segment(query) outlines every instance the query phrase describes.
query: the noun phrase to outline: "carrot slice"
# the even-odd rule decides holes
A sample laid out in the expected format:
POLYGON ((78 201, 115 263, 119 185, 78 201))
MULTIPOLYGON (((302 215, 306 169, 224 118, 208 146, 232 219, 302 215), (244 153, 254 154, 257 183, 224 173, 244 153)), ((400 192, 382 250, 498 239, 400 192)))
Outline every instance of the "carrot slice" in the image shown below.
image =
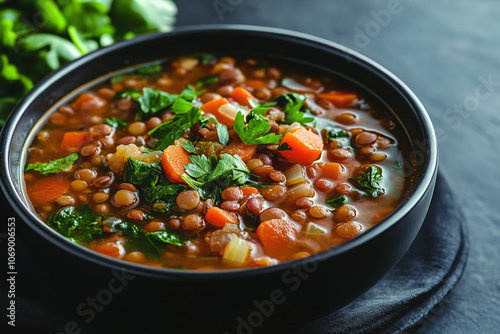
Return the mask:
POLYGON ((254 187, 243 187, 239 188, 242 190, 244 196, 248 196, 253 194, 254 195, 258 195, 259 193, 258 189, 254 187))
POLYGON ((281 141, 279 145, 287 144, 292 150, 277 151, 290 162, 305 165, 311 165, 319 156, 323 149, 323 143, 320 137, 313 132, 303 127, 301 127, 287 133, 281 141))
POLYGON ((81 148, 87 144, 87 136, 86 132, 82 131, 75 131, 71 132, 65 132, 60 146, 61 151, 66 151, 71 153, 75 153, 79 151, 80 151, 81 148))
POLYGON ((212 206, 207 212, 205 216, 205 220, 211 225, 217 228, 223 228, 227 224, 238 224, 239 222, 238 216, 234 213, 225 210, 218 207, 212 206))
POLYGON ((232 98, 242 106, 246 106, 250 108, 252 107, 251 102, 250 104, 249 100, 256 101, 256 99, 249 91, 242 87, 235 87, 229 96, 232 98))
POLYGON ((231 144, 224 148, 221 152, 221 154, 225 154, 224 153, 232 155, 239 155, 245 163, 256 153, 257 149, 257 145, 248 145, 244 143, 239 138, 234 140, 231 144))
POLYGON ((332 92, 322 93, 317 95, 318 97, 329 101, 334 104, 335 107, 340 108, 344 108, 349 107, 354 105, 354 103, 357 99, 357 95, 353 93, 344 92, 336 91, 330 91, 332 92))
POLYGON ((329 179, 334 180, 338 180, 341 175, 344 171, 344 167, 340 164, 338 163, 333 162, 329 163, 326 163, 322 168, 322 176, 329 179))
POLYGON ((291 222, 285 219, 273 219, 261 223, 257 228, 256 232, 266 253, 271 256, 280 259, 288 257, 296 252, 298 247, 296 242, 297 232, 297 227, 291 222))
POLYGON ((29 197, 34 204, 45 204, 53 201, 68 191, 70 185, 70 181, 58 175, 50 175, 37 180, 28 188, 29 197))
POLYGON ((108 242, 97 246, 96 251, 102 254, 115 258, 119 258, 122 254, 123 246, 113 242, 108 242))
POLYGON ((175 183, 184 183, 186 182, 182 179, 182 175, 185 171, 184 165, 191 164, 190 155, 182 146, 174 145, 169 145, 164 151, 161 159, 161 163, 163 171, 166 177, 170 180, 175 183))
POLYGON ((208 113, 214 115, 218 122, 219 122, 227 126, 232 126, 234 123, 234 118, 232 118, 225 114, 220 112, 219 109, 222 106, 231 103, 225 98, 221 98, 219 99, 218 99, 207 102, 200 107, 200 109, 206 113, 208 113))
POLYGON ((79 112, 83 112, 93 114, 100 114, 106 111, 108 106, 107 101, 100 97, 96 95, 88 93, 84 93, 77 98, 71 105, 71 108, 79 112))

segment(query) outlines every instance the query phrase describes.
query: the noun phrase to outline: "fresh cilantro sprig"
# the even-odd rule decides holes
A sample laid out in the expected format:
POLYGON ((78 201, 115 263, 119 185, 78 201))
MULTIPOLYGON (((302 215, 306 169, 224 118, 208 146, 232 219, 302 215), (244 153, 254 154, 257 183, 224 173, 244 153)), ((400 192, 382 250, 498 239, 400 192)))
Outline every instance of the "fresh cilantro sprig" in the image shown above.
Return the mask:
POLYGON ((202 78, 197 81, 196 86, 199 87, 203 87, 203 86, 218 82, 219 81, 219 77, 215 75, 211 75, 202 78))
POLYGON ((39 172, 44 175, 51 173, 58 173, 67 169, 72 166, 72 164, 78 159, 79 155, 75 153, 66 157, 47 162, 41 163, 26 164, 25 170, 34 170, 39 172))
POLYGON ((235 118, 234 129, 242 141, 247 145, 266 144, 278 144, 282 136, 274 133, 268 133, 271 127, 268 119, 257 113, 252 110, 246 117, 247 123, 245 126, 245 118, 240 110, 235 118))
POLYGON ((316 119, 313 117, 305 116, 307 115, 304 111, 300 111, 307 98, 308 97, 295 93, 289 93, 278 96, 274 101, 281 107, 285 114, 285 123, 290 124, 297 122, 304 126, 308 123, 312 122, 316 119))
POLYGON ((222 154, 218 160, 216 156, 209 158, 204 155, 194 155, 190 157, 191 163, 184 166, 186 171, 182 176, 183 180, 191 187, 199 192, 201 198, 205 200, 211 198, 216 205, 220 204, 222 191, 226 188, 232 186, 254 185, 250 178, 251 174, 246 165, 238 155, 233 156, 228 154, 222 154))
POLYGON ((357 177, 352 177, 348 180, 359 189, 363 191, 366 195, 370 197, 375 198, 385 193, 385 189, 380 185, 383 179, 382 172, 382 168, 378 166, 374 165, 370 165, 362 174, 357 177))

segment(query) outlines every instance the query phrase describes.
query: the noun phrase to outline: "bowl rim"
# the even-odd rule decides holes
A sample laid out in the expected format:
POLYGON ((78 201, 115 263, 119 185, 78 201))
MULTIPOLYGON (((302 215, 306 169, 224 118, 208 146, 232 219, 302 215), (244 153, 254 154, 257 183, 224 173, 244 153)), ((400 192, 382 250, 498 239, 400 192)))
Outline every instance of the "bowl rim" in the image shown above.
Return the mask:
POLYGON ((289 269, 306 265, 311 262, 320 262, 347 252, 378 236, 401 220, 422 198, 432 184, 437 171, 438 149, 435 132, 430 118, 424 107, 413 92, 398 78, 383 66, 363 55, 343 45, 312 35, 286 29, 249 25, 210 24, 179 27, 170 32, 142 35, 130 40, 121 41, 83 56, 61 67, 41 80, 15 107, 8 118, 1 132, 0 157, 1 162, 0 169, 1 187, 10 205, 26 225, 54 245, 86 261, 92 262, 110 269, 125 270, 132 274, 163 279, 178 278, 189 280, 194 279, 212 279, 236 277, 242 275, 256 276, 268 273, 282 272, 289 269), (276 38, 286 38, 298 43, 308 43, 334 51, 341 52, 349 59, 353 59, 375 72, 403 94, 421 122, 421 129, 425 136, 428 154, 422 163, 421 170, 410 192, 389 216, 360 235, 340 245, 305 258, 281 263, 276 265, 258 268, 247 268, 209 271, 185 270, 147 266, 105 256, 72 242, 55 232, 50 233, 40 225, 42 221, 25 205, 20 194, 16 191, 9 166, 9 153, 13 134, 22 117, 32 102, 62 76, 78 69, 88 61, 122 48, 132 45, 170 36, 196 33, 201 30, 206 33, 228 32, 246 34, 263 34, 276 38))

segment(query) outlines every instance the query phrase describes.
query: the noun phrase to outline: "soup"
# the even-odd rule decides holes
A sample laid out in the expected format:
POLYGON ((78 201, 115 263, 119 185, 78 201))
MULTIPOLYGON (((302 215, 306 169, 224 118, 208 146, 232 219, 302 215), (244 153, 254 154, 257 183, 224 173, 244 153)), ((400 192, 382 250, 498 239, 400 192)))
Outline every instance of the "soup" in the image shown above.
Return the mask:
POLYGON ((386 107, 367 93, 327 73, 284 64, 278 66, 272 60, 196 54, 150 65, 120 74, 85 91, 55 111, 36 135, 27 153, 25 180, 27 194, 37 215, 58 233, 72 241, 108 256, 150 266, 184 269, 213 270, 268 266, 309 256, 342 244, 377 224, 393 211, 409 191, 412 182, 403 173, 403 153, 409 150, 409 142, 401 128, 386 107))

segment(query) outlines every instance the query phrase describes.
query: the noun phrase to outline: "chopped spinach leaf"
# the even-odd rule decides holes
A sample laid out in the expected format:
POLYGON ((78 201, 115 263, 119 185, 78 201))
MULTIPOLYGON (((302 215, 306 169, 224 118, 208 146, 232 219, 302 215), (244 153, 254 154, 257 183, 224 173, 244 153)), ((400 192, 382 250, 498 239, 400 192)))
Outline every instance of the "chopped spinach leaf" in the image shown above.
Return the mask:
POLYGON ((300 111, 307 98, 305 96, 295 93, 287 93, 279 96, 274 100, 283 110, 285 114, 285 123, 290 124, 297 122, 304 126, 308 123, 312 122, 316 119, 313 117, 306 117, 306 112, 300 111))
POLYGON ((88 205, 84 205, 76 209, 73 207, 68 207, 64 208, 58 212, 51 215, 48 220, 47 224, 57 232, 74 242, 85 244, 91 241, 96 237, 101 235, 103 232, 102 227, 102 223, 104 216, 94 213, 88 205))
POLYGON ((112 117, 110 118, 106 118, 104 122, 116 129, 125 127, 129 125, 130 123, 116 117, 112 117))
POLYGON ((374 165, 370 165, 370 167, 364 171, 361 175, 357 177, 352 177, 348 180, 355 185, 367 195, 374 198, 378 197, 380 195, 384 194, 385 190, 381 187, 381 183, 383 178, 382 173, 382 168, 374 165))
POLYGON ((182 136, 188 128, 189 128, 199 121, 201 116, 201 110, 193 105, 193 104, 181 98, 177 98, 172 106, 172 111, 176 114, 166 122, 161 124, 149 132, 150 135, 158 140, 156 148, 158 150, 163 150, 170 145, 174 144, 175 140, 182 136))
POLYGON ((197 81, 196 86, 199 87, 203 87, 203 86, 218 82, 219 78, 215 75, 212 75, 204 77, 197 81))
POLYGON ((66 157, 47 162, 41 163, 26 164, 25 170, 34 170, 39 172, 44 175, 51 173, 58 173, 67 169, 72 166, 72 164, 78 159, 79 155, 75 153, 66 157))
POLYGON ((292 150, 292 148, 287 144, 289 143, 284 142, 284 143, 278 146, 277 150, 280 151, 292 150))
POLYGON ((174 184, 169 181, 164 176, 159 162, 149 164, 147 163, 128 158, 127 161, 125 173, 125 180, 130 183, 134 184, 143 194, 145 201, 150 204, 161 203, 165 204, 165 208, 155 211, 168 212, 174 207, 175 200, 178 194, 187 188, 181 184, 174 184))
POLYGON ((130 98, 133 100, 138 101, 138 100, 141 96, 140 92, 139 92, 135 89, 127 89, 117 93, 114 98, 115 100, 119 100, 125 98, 130 98))
POLYGON ((336 209, 338 208, 348 201, 348 200, 347 196, 343 195, 339 195, 339 196, 334 197, 327 200, 326 203, 328 205, 334 209, 336 209))
POLYGON ((128 73, 123 73, 112 77, 110 80, 110 81, 112 84, 117 83, 129 77, 131 75, 128 73))
POLYGON ((235 118, 234 129, 240 138, 244 143, 248 145, 263 144, 278 144, 282 136, 283 135, 277 135, 274 133, 268 133, 271 128, 270 124, 268 119, 259 114, 252 111, 248 114, 246 118, 248 123, 245 127, 245 119, 240 110, 235 118))
POLYGON ((145 234, 154 241, 157 241, 161 243, 174 245, 178 246, 182 246, 187 240, 185 237, 172 231, 164 230, 166 231, 163 231, 151 232, 145 234))
POLYGON ((346 131, 342 129, 334 128, 330 127, 325 129, 326 130, 327 138, 327 142, 330 142, 337 139, 342 138, 349 138, 349 133, 346 131))

